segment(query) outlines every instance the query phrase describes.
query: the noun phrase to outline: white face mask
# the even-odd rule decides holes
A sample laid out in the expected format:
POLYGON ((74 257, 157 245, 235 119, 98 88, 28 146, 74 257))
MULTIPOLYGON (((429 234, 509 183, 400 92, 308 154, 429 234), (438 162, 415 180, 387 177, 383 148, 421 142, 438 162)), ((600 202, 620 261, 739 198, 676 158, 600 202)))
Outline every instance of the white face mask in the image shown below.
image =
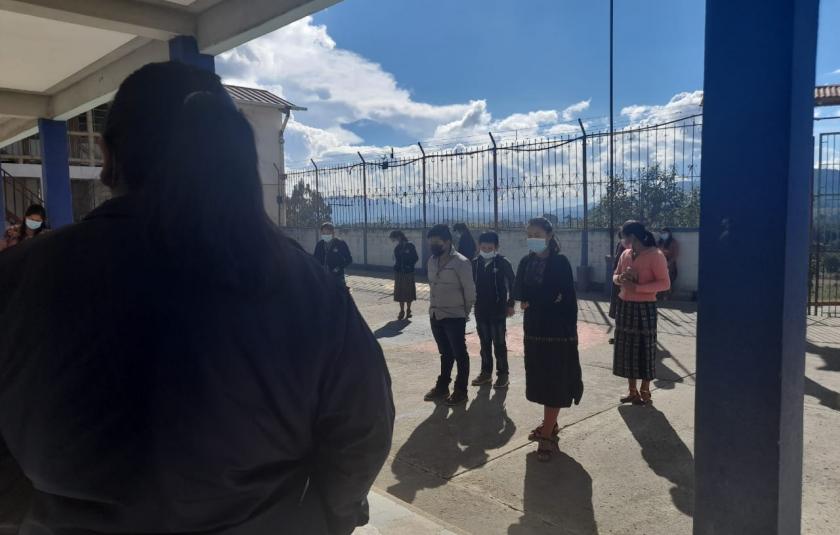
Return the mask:
POLYGON ((546 239, 540 238, 527 238, 527 244, 529 251, 539 254, 543 253, 547 248, 548 244, 546 239))
POLYGON ((483 251, 478 252, 482 258, 487 260, 491 260, 492 259, 497 255, 496 251, 487 252, 483 251))
POLYGON ((331 241, 333 239, 333 235, 331 234, 321 234, 321 236, 320 236, 322 241, 327 242, 331 241))
POLYGON ((43 223, 42 221, 38 221, 31 219, 27 218, 26 220, 26 224, 27 228, 34 231, 39 229, 42 227, 43 223))
POLYGON ((661 239, 664 240, 664 241, 669 239, 670 238, 670 234, 668 233, 661 233, 660 236, 661 239))

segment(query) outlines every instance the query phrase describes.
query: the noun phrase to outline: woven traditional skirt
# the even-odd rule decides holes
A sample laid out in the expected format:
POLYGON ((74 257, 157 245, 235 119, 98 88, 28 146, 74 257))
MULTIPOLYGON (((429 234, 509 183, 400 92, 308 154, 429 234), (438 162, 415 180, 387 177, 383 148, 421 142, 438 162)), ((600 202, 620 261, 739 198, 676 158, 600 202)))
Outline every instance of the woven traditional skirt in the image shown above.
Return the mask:
POLYGON ((656 378, 657 322, 657 308, 655 302, 630 302, 619 299, 616 308, 616 320, 613 371, 615 375, 631 379, 651 380, 656 378))
POLYGON ((394 293, 394 302, 412 302, 416 301, 416 294, 415 277, 414 273, 395 272, 394 293))

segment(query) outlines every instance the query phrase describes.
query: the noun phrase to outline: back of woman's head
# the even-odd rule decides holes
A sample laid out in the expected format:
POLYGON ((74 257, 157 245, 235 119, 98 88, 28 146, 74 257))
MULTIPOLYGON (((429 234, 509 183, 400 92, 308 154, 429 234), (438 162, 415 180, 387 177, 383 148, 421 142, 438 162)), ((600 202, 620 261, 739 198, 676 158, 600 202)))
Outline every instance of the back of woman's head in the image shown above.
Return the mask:
POLYGON ((656 241, 652 233, 648 231, 641 222, 631 220, 626 222, 622 227, 621 234, 626 237, 635 237, 643 246, 650 247, 656 245, 656 241))
POLYGON ((265 215, 253 132, 248 122, 236 108, 216 75, 177 63, 170 62, 145 66, 127 78, 121 87, 110 110, 104 137, 112 162, 116 185, 141 199, 151 246, 157 248, 169 265, 187 271, 197 278, 233 286, 258 286, 269 282, 280 245, 279 233, 265 215))

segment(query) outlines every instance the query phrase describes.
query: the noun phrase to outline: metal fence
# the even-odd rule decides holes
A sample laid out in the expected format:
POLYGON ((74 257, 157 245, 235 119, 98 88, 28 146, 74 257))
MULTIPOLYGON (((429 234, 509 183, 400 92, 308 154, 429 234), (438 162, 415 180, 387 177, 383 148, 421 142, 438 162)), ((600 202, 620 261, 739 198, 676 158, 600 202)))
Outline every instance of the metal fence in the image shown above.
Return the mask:
POLYGON ((812 187, 812 207, 810 273, 810 313, 831 316, 840 316, 840 132, 820 134, 817 140, 817 165, 814 173, 812 187))
POLYGON ((325 165, 312 161, 312 167, 286 173, 287 226, 311 226, 328 219, 340 226, 372 228, 426 228, 432 224, 462 222, 482 228, 521 228, 531 217, 546 216, 561 228, 609 228, 611 220, 639 219, 654 227, 696 227, 699 223, 700 151, 703 116, 694 115, 661 124, 628 128, 614 132, 614 180, 609 177, 609 133, 585 131, 581 125, 579 134, 521 140, 500 139, 489 134, 487 144, 428 152, 419 143, 414 154, 369 161, 361 156, 353 163, 325 165))

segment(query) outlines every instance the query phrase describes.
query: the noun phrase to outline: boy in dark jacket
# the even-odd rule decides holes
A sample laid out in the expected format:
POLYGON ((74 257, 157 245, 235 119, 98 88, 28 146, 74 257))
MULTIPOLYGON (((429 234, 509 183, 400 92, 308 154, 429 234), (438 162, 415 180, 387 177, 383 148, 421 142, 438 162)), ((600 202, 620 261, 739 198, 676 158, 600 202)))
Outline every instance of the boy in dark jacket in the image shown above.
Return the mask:
POLYGON ((479 254, 473 261, 473 270, 477 296, 475 310, 476 324, 481 346, 481 372, 472 382, 473 387, 492 383, 493 359, 493 348, 495 352, 497 370, 497 379, 493 388, 507 388, 509 375, 506 342, 506 319, 514 314, 513 290, 515 277, 511 263, 503 256, 498 253, 499 240, 496 232, 486 232, 479 237, 479 254))
POLYGON ((316 245, 314 255, 321 265, 342 282, 346 284, 345 277, 345 269, 352 264, 352 257, 348 246, 344 241, 336 237, 335 232, 335 228, 332 223, 326 222, 320 226, 320 239, 316 245))

